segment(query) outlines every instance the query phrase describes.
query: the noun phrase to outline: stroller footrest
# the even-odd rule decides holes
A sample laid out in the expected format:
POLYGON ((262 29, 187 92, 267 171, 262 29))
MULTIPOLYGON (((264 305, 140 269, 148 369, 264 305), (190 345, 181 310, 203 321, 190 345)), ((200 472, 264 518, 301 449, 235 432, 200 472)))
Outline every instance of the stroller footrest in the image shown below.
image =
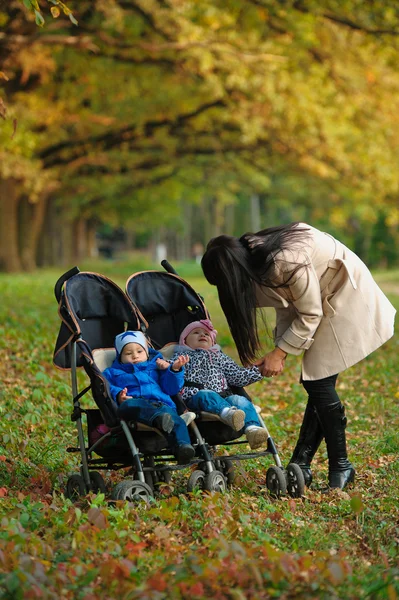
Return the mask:
POLYGON ((222 420, 219 415, 215 414, 216 413, 211 413, 203 411, 200 412, 200 417, 202 421, 218 421, 222 422, 222 420))
MULTIPOLYGON (((222 422, 222 420, 219 415, 218 415, 214 413, 210 413, 205 411, 200 411, 200 416, 202 421, 218 421, 222 422)), ((261 412, 261 407, 257 405, 254 405, 255 410, 259 415, 261 412)))
POLYGON ((134 427, 134 431, 139 431, 154 432, 162 436, 162 432, 158 429, 140 422, 129 422, 129 425, 134 427))

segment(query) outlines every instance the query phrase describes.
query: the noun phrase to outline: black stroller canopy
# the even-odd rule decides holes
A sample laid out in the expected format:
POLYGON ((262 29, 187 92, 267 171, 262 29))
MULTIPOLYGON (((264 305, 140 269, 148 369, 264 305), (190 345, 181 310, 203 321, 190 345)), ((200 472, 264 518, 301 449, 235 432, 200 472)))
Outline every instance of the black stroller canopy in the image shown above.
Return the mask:
MULTIPOLYGON (((138 330, 142 325, 146 326, 145 322, 125 293, 117 285, 107 278, 96 273, 86 272, 78 272, 65 282, 59 298, 59 313, 62 321, 54 353, 54 362, 56 366, 65 369, 71 368, 71 345, 74 340, 82 337, 91 349, 113 347, 115 336, 125 330, 126 322, 129 329, 138 330)), ((77 366, 82 366, 82 362, 78 359, 77 366)))
POLYGON ((191 322, 203 319, 209 318, 208 312, 201 298, 187 282, 173 274, 160 271, 145 271, 131 275, 126 284, 126 290, 127 294, 148 323, 147 334, 155 348, 161 348, 167 344, 178 341, 181 331, 191 322))

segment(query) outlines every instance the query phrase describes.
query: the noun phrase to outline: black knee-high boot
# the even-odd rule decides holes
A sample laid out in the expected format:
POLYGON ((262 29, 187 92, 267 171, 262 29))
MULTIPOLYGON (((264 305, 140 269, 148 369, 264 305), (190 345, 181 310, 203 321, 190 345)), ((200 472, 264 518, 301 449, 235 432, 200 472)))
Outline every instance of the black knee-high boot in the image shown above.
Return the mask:
POLYGON ((305 484, 309 487, 312 481, 312 473, 310 467, 311 462, 324 436, 323 431, 315 410, 312 404, 308 401, 305 411, 297 443, 290 461, 290 463, 296 463, 301 467, 305 480, 305 484))
POLYGON ((325 438, 327 449, 329 464, 329 487, 344 489, 347 484, 354 481, 355 471, 354 467, 348 459, 347 455, 345 430, 347 421, 344 406, 339 401, 328 405, 318 406, 316 410, 325 438))

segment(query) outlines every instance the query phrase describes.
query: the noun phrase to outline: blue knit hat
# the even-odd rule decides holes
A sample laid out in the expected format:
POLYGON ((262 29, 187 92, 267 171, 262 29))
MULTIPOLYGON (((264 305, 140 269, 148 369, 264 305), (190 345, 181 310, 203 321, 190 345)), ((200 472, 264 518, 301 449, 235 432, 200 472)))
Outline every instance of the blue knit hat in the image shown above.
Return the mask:
POLYGON ((117 353, 117 357, 119 358, 121 354, 124 347, 125 346, 130 343, 134 343, 138 344, 143 347, 146 352, 148 357, 148 343, 146 338, 141 331, 133 331, 129 330, 120 334, 115 337, 115 346, 117 353))

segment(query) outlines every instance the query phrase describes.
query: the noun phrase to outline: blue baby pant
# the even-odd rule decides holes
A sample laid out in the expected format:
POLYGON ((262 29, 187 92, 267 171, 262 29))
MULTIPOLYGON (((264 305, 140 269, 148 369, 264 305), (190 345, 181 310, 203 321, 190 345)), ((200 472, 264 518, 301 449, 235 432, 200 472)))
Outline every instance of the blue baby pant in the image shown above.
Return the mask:
POLYGON ((149 426, 153 426, 154 419, 162 414, 167 413, 172 417, 174 424, 172 431, 167 436, 169 444, 173 446, 191 443, 186 425, 182 418, 178 415, 176 410, 160 402, 148 400, 144 398, 131 398, 123 402, 119 405, 117 413, 118 417, 126 421, 135 420, 149 426))
POLYGON ((259 426, 261 425, 255 408, 252 402, 243 396, 237 395, 232 395, 224 398, 216 392, 209 390, 201 390, 185 401, 188 408, 192 411, 197 413, 203 411, 220 415, 223 409, 234 406, 241 410, 243 410, 245 414, 245 421, 244 428, 245 428, 251 425, 259 426))

